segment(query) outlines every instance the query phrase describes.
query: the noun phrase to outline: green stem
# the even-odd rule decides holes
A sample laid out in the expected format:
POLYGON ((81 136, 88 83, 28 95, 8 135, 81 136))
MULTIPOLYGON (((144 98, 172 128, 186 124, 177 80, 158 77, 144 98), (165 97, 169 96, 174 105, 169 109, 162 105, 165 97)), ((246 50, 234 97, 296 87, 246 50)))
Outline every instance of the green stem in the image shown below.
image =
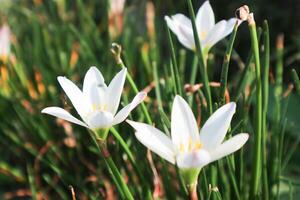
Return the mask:
POLYGON ((252 185, 250 193, 250 199, 253 199, 257 197, 259 193, 259 189, 261 172, 261 167, 262 169, 261 162, 261 148, 262 116, 262 90, 261 81, 260 64, 259 51, 259 47, 256 29, 256 25, 254 19, 250 21, 249 22, 249 28, 251 39, 251 44, 254 55, 255 66, 256 78, 256 99, 255 120, 255 129, 256 133, 254 136, 254 151, 253 162, 254 168, 252 178, 252 185))
POLYGON ((200 63, 200 70, 204 86, 204 93, 205 93, 208 104, 209 111, 209 115, 213 114, 212 113, 212 104, 211 93, 209 85, 208 72, 207 74, 206 64, 201 46, 197 30, 195 19, 195 15, 192 4, 191 0, 187 0, 189 12, 189 14, 191 18, 193 30, 193 33, 196 46, 196 53, 199 59, 200 63))
MULTIPOLYGON (((282 102, 283 82, 283 36, 279 36, 277 37, 276 60, 275 76, 274 99, 275 104, 274 113, 274 123, 275 121, 274 128, 272 138, 273 144, 272 142, 271 155, 272 158, 271 163, 271 184, 277 184, 276 183, 277 181, 277 177, 279 166, 278 167, 279 161, 279 152, 280 130, 280 126, 282 106, 281 107, 282 102)), ((270 186, 272 189, 272 185, 270 186)))
POLYGON ((112 178, 116 185, 117 189, 118 189, 121 196, 123 196, 123 199, 134 200, 134 199, 130 191, 121 174, 115 164, 106 146, 106 143, 101 138, 97 139, 95 135, 91 134, 93 141, 97 147, 99 151, 104 159, 106 165, 112 178))
POLYGON ((157 69, 157 65, 156 62, 154 62, 152 63, 153 69, 153 73, 155 85, 155 92, 157 100, 159 110, 163 110, 163 107, 161 95, 159 84, 159 78, 157 69))
MULTIPOLYGON (((243 92, 248 81, 247 74, 248 76, 249 69, 253 61, 253 50, 251 49, 248 55, 245 65, 244 69, 240 78, 239 79, 237 86, 237 87, 233 101, 237 101, 238 100, 240 96, 243 92)), ((258 39, 258 43, 260 42, 261 30, 259 27, 257 31, 258 39)))
MULTIPOLYGON (((192 67, 191 75, 190 80, 190 84, 193 85, 195 84, 198 66, 198 57, 195 55, 193 60, 192 67)), ((190 95, 189 98, 189 104, 192 108, 193 102, 193 95, 190 95)))
POLYGON ((115 128, 113 126, 110 130, 114 136, 118 141, 127 155, 130 161, 133 166, 133 167, 137 173, 138 176, 144 187, 144 189, 142 190, 146 191, 147 199, 152 199, 151 196, 151 192, 149 186, 136 162, 127 144, 126 143, 115 128))
MULTIPOLYGON (((118 66, 122 68, 126 68, 126 67, 122 59, 121 58, 121 46, 113 42, 111 50, 114 56, 118 66)), ((148 124, 152 124, 152 121, 146 106, 144 102, 141 103, 143 113, 146 118, 148 124)), ((134 91, 137 94, 139 91, 133 79, 129 73, 127 73, 126 77, 134 91)))
POLYGON ((228 72, 229 65, 232 51, 238 27, 238 23, 236 23, 234 27, 233 31, 230 37, 229 43, 228 43, 224 58, 222 66, 222 69, 220 83, 220 97, 219 101, 222 106, 225 102, 225 94, 227 86, 227 82, 228 72))
POLYGON ((230 161, 229 157, 226 157, 227 164, 229 168, 229 173, 231 181, 233 186, 234 192, 235 195, 237 200, 238 200, 242 199, 240 198, 240 194, 236 180, 236 179, 234 175, 234 165, 230 161))
POLYGON ((173 42, 172 37, 169 29, 167 25, 167 30, 169 43, 171 51, 172 62, 171 69, 173 78, 175 81, 174 86, 175 84, 175 89, 180 96, 182 96, 182 86, 179 74, 178 67, 176 59, 176 57, 173 42))
POLYGON ((267 127, 267 116, 268 106, 269 84, 269 74, 270 52, 269 30, 267 21, 264 21, 263 28, 263 43, 264 47, 263 56, 263 76, 262 78, 263 82, 263 86, 262 90, 263 94, 263 112, 262 121, 263 119, 262 126, 262 160, 263 168, 262 175, 263 199, 269 200, 269 188, 268 184, 267 165, 267 151, 266 140, 268 132, 267 127))

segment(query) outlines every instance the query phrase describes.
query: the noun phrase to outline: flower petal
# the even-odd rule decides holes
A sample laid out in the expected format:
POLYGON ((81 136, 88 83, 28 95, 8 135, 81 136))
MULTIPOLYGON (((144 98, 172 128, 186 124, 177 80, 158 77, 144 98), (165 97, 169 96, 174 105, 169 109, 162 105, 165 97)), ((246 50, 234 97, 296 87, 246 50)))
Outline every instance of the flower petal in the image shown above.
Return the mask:
POLYGON ((232 18, 231 19, 227 21, 225 20, 223 20, 217 23, 209 33, 208 35, 209 35, 205 40, 204 42, 206 47, 209 48, 211 47, 224 38, 231 33, 237 20, 238 19, 232 18))
POLYGON ((223 20, 219 22, 208 32, 207 36, 203 42, 203 48, 210 48, 216 43, 223 38, 224 37, 222 37, 226 27, 226 23, 227 24, 225 20, 223 20))
POLYGON ((124 68, 116 75, 110 83, 107 89, 107 94, 106 92, 107 98, 107 107, 108 111, 112 113, 112 115, 115 115, 116 111, 117 112, 120 101, 121 96, 123 89, 126 77, 127 70, 128 69, 124 68))
POLYGON ((186 152, 178 154, 176 158, 176 161, 179 168, 201 168, 206 165, 210 162, 210 156, 208 152, 205 150, 201 149, 196 151, 190 152, 186 152))
POLYGON ((199 141, 199 133, 197 125, 195 118, 191 109, 184 99, 176 94, 173 104, 171 118, 171 134, 173 143, 179 148, 183 145, 184 147, 188 147, 189 142, 191 141, 195 142, 199 141))
POLYGON ((101 103, 105 101, 105 92, 107 88, 106 83, 105 85, 104 79, 100 71, 94 66, 92 66, 87 72, 84 79, 83 86, 83 94, 87 97, 89 98, 90 104, 94 105, 94 107, 100 106, 101 103))
POLYGON ((80 115, 82 119, 84 114, 85 115, 88 112, 89 108, 89 103, 86 98, 78 87, 71 81, 65 77, 59 76, 57 79, 66 94, 72 103, 79 115, 80 115))
POLYGON ((88 128, 88 126, 84 123, 71 115, 70 113, 63 109, 59 107, 46 107, 48 108, 44 108, 41 112, 47 114, 63 119, 72 123, 74 123, 88 128))
POLYGON ((101 85, 106 85, 104 81, 103 75, 101 73, 98 69, 97 67, 93 66, 91 67, 90 67, 86 74, 84 78, 83 87, 83 92, 85 95, 87 91, 88 92, 90 87, 94 84, 101 85))
POLYGON ((228 35, 233 31, 234 27, 238 20, 236 18, 232 18, 228 20, 227 21, 226 25, 223 35, 222 39, 223 38, 224 38, 228 35))
POLYGON ((132 110, 146 98, 147 94, 146 92, 139 92, 134 98, 132 102, 119 111, 114 118, 113 123, 113 125, 115 125, 124 121, 132 110))
POLYGON ((209 151, 213 150, 215 148, 220 145, 224 138, 230 125, 230 123, 234 113, 235 113, 236 105, 233 101, 221 107, 213 113, 205 123, 204 125, 200 131, 200 140, 203 144, 203 148, 209 151))
POLYGON ((85 120, 89 126, 92 130, 104 128, 110 128, 112 126, 113 116, 110 112, 105 112, 102 111, 98 112, 94 112, 86 116, 85 120))
POLYGON ((136 137, 141 143, 152 151, 171 163, 175 165, 175 154, 176 150, 172 142, 169 137, 167 137, 164 133, 152 126, 142 123, 126 120, 126 122, 130 124, 136 131, 135 135, 136 137))
POLYGON ((242 133, 237 135, 236 135, 233 137, 226 141, 210 153, 211 157, 211 161, 209 162, 212 162, 222 158, 240 149, 247 141, 249 137, 250 136, 246 133, 242 133))
POLYGON ((165 20, 166 20, 168 26, 177 37, 180 43, 187 48, 193 50, 195 49, 195 45, 192 27, 191 21, 185 15, 181 14, 176 14, 171 17, 165 16, 165 20))
POLYGON ((209 1, 205 1, 201 7, 199 9, 196 16, 196 23, 198 31, 200 34, 201 36, 201 33, 205 33, 206 36, 211 29, 212 29, 215 24, 215 20, 214 13, 210 4, 209 1))

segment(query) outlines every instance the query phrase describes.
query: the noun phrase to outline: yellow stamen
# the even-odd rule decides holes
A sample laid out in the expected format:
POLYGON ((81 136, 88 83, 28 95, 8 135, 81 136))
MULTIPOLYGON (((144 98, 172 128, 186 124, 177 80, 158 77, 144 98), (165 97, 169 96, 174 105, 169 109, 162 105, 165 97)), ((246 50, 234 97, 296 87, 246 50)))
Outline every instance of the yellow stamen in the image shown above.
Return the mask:
POLYGON ((179 147, 179 151, 182 152, 184 151, 184 147, 183 143, 180 143, 179 147))
POLYGON ((197 143, 196 141, 195 148, 197 150, 202 148, 202 144, 198 141, 197 143))
POLYGON ((205 38, 207 34, 205 31, 201 31, 200 34, 200 36, 199 36, 201 40, 205 38))

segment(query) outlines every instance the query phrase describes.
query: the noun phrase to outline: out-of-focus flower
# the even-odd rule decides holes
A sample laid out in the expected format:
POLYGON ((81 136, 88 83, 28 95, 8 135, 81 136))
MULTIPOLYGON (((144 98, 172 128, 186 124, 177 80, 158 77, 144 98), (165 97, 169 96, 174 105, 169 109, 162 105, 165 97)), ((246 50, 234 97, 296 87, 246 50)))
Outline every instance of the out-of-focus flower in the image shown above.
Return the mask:
POLYGON ((8 25, 4 24, 0 29, 0 59, 4 60, 4 61, 8 58, 10 51, 10 47, 11 43, 10 38, 11 33, 10 29, 8 25))
MULTIPOLYGON (((231 120, 236 108, 236 104, 233 102, 227 104, 218 109, 206 122, 199 133, 196 121, 191 109, 183 98, 177 95, 174 100, 171 117, 171 139, 162 132, 154 127, 146 124, 127 120, 127 121, 136 131, 135 135, 140 142, 148 148, 160 156, 173 164, 177 164, 180 169, 184 171, 189 170, 196 170, 196 177, 203 166, 222 158, 236 151, 242 147, 248 139, 249 135, 245 133, 241 133, 224 142, 223 141, 230 125, 231 120)), ((192 183, 195 179, 186 181, 192 183)))
MULTIPOLYGON (((201 45, 203 51, 208 52, 211 47, 219 41, 231 33, 237 20, 236 18, 232 18, 228 20, 222 20, 215 24, 215 20, 214 13, 210 4, 207 0, 200 8, 197 13, 196 18, 196 23, 198 35, 201 45)), ((166 16, 165 15, 165 19, 171 31, 175 34, 182 45, 191 50, 195 50, 196 47, 194 38, 192 25, 191 20, 182 14, 177 14, 170 17, 166 16)))
POLYGON ((125 2, 125 0, 110 0, 109 3, 110 1, 109 17, 109 33, 112 38, 118 37, 121 33, 123 29, 123 13, 125 2))
POLYGON ((58 81, 70 100, 83 121, 80 121, 65 110, 59 107, 48 107, 42 110, 42 113, 44 113, 58 117, 68 121, 88 128, 96 132, 97 131, 103 129, 107 129, 125 120, 129 114, 137 105, 143 101, 147 94, 145 92, 141 92, 136 95, 131 103, 126 106, 117 113, 124 84, 126 77, 127 69, 125 68, 120 71, 113 79, 108 86, 105 84, 104 79, 100 71, 95 67, 91 67, 86 74, 84 79, 82 91, 71 81, 65 77, 58 76, 58 81))

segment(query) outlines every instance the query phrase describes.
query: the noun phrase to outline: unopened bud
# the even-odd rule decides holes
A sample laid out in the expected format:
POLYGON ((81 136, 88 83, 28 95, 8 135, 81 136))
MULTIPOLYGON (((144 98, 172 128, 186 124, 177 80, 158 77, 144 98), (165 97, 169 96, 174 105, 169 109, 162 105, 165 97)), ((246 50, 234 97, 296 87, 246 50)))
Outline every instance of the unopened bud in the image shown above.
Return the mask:
POLYGON ((116 43, 112 43, 111 47, 111 51, 114 56, 117 63, 118 64, 122 63, 121 56, 122 47, 118 44, 116 43))
POLYGON ((237 9, 235 13, 237 19, 241 20, 242 21, 246 21, 248 18, 249 12, 250 14, 249 7, 247 5, 243 5, 243 6, 237 9))
POLYGON ((248 19, 247 20, 249 25, 255 25, 255 22, 253 13, 251 13, 248 15, 248 19))

